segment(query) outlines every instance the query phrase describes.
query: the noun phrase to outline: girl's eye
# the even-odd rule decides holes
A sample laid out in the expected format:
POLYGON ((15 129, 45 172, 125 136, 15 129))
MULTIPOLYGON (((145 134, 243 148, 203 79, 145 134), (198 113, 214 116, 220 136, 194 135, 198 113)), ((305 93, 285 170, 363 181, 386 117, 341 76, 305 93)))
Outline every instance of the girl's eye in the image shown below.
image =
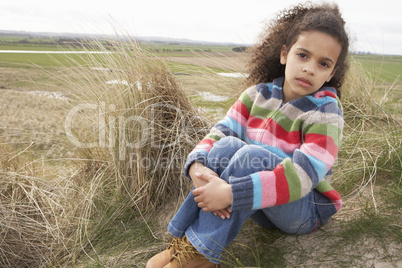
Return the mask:
POLYGON ((297 55, 302 58, 307 58, 307 55, 304 53, 298 53, 297 55))
POLYGON ((328 63, 324 62, 321 62, 320 65, 326 68, 329 68, 330 67, 328 63))

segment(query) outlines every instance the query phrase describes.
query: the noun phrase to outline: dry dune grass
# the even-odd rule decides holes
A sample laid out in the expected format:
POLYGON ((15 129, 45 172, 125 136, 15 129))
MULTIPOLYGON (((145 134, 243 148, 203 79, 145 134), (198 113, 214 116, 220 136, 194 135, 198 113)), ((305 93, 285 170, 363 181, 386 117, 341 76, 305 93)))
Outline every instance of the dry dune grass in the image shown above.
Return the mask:
MULTIPOLYGON (((135 42, 111 40, 107 48, 100 43, 92 44, 89 49, 101 50, 107 53, 85 57, 86 66, 66 67, 64 72, 58 72, 54 79, 70 88, 72 101, 68 101, 69 109, 64 109, 64 119, 59 117, 59 123, 64 123, 70 150, 74 153, 72 171, 67 174, 49 174, 41 160, 29 156, 29 150, 18 151, 7 142, 2 142, 0 174, 1 183, 0 196, 2 217, 1 221, 0 262, 2 266, 44 266, 59 265, 65 262, 70 263, 83 254, 94 251, 91 241, 102 232, 102 228, 125 211, 133 209, 138 212, 148 211, 159 206, 165 199, 182 194, 183 190, 187 191, 188 183, 181 173, 184 158, 209 126, 207 120, 200 116, 163 61, 142 51, 135 42)), ((52 108, 41 103, 38 112, 45 107, 52 108)), ((71 59, 72 66, 78 64, 71 59)), ((21 114, 14 118, 22 118, 21 114)))
POLYGON ((71 231, 76 227, 74 203, 69 198, 76 195, 74 189, 67 181, 57 177, 49 178, 43 178, 43 169, 40 163, 31 162, 8 145, 3 143, 0 147, 1 155, 0 178, 1 182, 0 193, 1 232, 0 249, 0 262, 3 267, 28 267, 49 266, 57 260, 62 260, 71 249, 73 244, 70 235, 71 231))
MULTIPOLYGON (((146 210, 158 205, 167 196, 178 193, 186 183, 180 172, 185 156, 200 137, 205 134, 205 130, 208 124, 200 116, 163 61, 156 57, 142 51, 136 43, 129 40, 125 42, 111 40, 107 49, 100 43, 91 46, 97 50, 114 52, 100 55, 89 56, 86 61, 88 65, 72 70, 79 73, 81 80, 71 85, 81 102, 71 110, 82 104, 88 104, 94 116, 81 117, 91 128, 94 132, 84 135, 78 133, 73 135, 80 137, 96 137, 96 144, 79 146, 82 158, 90 160, 90 165, 95 166, 99 163, 106 166, 112 174, 116 189, 118 195, 125 196, 131 201, 130 205, 146 210)), ((74 123, 74 118, 68 122, 74 123)))
MULTIPOLYGON (((339 173, 340 181, 342 187, 348 184, 348 180, 353 180, 353 173, 358 174, 362 172, 359 183, 353 192, 352 197, 361 193, 369 186, 374 188, 377 173, 392 163, 397 164, 393 167, 396 172, 401 168, 401 158, 399 154, 401 149, 401 139, 399 130, 402 124, 399 120, 398 115, 388 110, 384 104, 384 99, 390 98, 389 93, 396 89, 391 85, 384 89, 379 89, 376 84, 376 80, 368 76, 361 65, 357 61, 352 61, 346 82, 344 88, 346 89, 342 96, 342 101, 344 110, 345 124, 344 137, 336 171, 339 173)), ((386 181, 390 179, 386 176, 378 178, 380 182, 386 181)), ((401 180, 401 177, 390 178, 396 181, 401 180)), ((371 200, 375 200, 374 195, 371 200)))

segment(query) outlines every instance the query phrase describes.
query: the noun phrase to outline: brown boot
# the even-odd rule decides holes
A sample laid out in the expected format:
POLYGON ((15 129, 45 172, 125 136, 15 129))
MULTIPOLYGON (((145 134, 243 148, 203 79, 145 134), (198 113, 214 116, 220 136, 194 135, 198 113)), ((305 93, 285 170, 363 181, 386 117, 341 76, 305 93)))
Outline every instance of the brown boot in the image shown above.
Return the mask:
POLYGON ((172 257, 170 261, 164 268, 209 268, 219 267, 221 265, 210 262, 205 256, 198 252, 194 246, 191 243, 185 235, 180 242, 181 242, 172 257))
POLYGON ((173 255, 179 247, 179 243, 180 245, 181 243, 182 238, 172 237, 171 235, 170 239, 170 243, 168 247, 163 251, 153 256, 147 263, 146 268, 162 268, 169 263, 173 255))

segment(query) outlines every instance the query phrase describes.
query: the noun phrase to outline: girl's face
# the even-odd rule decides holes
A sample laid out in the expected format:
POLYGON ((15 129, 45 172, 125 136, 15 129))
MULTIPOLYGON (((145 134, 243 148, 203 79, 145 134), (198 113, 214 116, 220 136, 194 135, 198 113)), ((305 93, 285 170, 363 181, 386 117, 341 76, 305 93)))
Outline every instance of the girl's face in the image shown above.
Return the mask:
POLYGON ((342 49, 341 45, 337 39, 325 33, 317 31, 302 32, 296 41, 289 50, 284 44, 281 53, 281 64, 285 65, 285 79, 283 88, 284 96, 284 101, 287 102, 305 96, 314 92, 321 88, 325 82, 329 82, 335 73, 337 61, 342 49))

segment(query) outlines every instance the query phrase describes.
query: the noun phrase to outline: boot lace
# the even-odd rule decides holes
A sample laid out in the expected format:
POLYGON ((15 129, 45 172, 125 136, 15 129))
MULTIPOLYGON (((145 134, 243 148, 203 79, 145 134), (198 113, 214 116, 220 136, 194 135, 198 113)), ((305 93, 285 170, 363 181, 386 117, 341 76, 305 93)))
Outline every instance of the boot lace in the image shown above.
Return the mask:
POLYGON ((173 250, 173 254, 177 251, 175 250, 179 248, 181 243, 182 243, 182 238, 174 237, 171 235, 170 234, 169 243, 169 247, 168 245, 167 249, 171 249, 173 250))
POLYGON ((182 267, 186 264, 188 264, 188 260, 194 260, 196 261, 200 259, 200 254, 192 244, 184 239, 182 239, 178 245, 177 249, 176 250, 171 259, 171 261, 176 261, 177 265, 178 263, 180 267, 182 267))

